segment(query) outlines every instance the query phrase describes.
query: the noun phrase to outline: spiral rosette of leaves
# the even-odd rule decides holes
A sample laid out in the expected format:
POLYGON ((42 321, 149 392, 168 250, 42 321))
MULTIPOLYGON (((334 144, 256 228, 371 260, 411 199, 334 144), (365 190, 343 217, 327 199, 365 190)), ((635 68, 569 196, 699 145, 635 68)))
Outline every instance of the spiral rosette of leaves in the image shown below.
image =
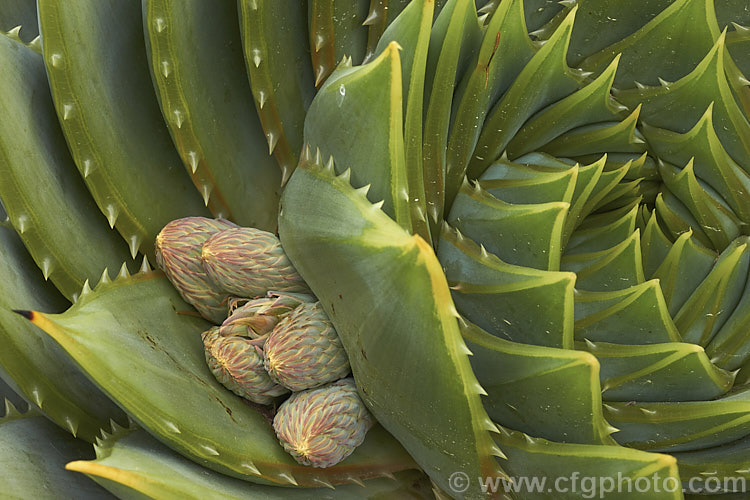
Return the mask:
POLYGON ((730 2, 695 0, 654 3, 639 8, 594 0, 542 8, 545 19, 530 14, 538 2, 492 1, 478 14, 472 1, 448 1, 438 15, 432 1, 412 1, 385 31, 370 63, 354 67, 347 59, 330 75, 312 103, 304 125, 306 148, 283 196, 279 230, 285 249, 332 319, 349 354, 354 374, 367 405, 441 488, 453 496, 482 497, 477 478, 497 475, 569 478, 576 472, 602 478, 660 476, 646 498, 681 498, 678 478, 698 493, 733 492, 749 474, 747 365, 750 359, 750 247, 748 239, 750 150, 748 82, 740 67, 747 56, 731 50, 730 40, 745 37, 746 10, 730 2), (447 483, 451 472, 465 472, 472 480, 464 492, 447 483), (305 203, 317 192, 313 208, 305 203))

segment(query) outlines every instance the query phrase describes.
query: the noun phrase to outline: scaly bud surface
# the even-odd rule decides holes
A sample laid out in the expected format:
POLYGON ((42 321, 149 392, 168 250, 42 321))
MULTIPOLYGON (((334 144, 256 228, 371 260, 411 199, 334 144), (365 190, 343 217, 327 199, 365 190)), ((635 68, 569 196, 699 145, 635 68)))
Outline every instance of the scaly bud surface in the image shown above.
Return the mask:
POLYGON ((298 463, 315 467, 330 467, 342 461, 354 451, 364 440, 366 433, 373 424, 373 418, 358 395, 353 378, 346 378, 322 387, 294 393, 279 408, 273 422, 277 437, 286 451, 292 455, 298 463))
POLYGON ((309 289, 285 254, 277 237, 271 233, 253 228, 241 228, 237 227, 218 232, 205 242, 202 249, 202 257, 204 269, 213 282, 226 292, 235 296, 253 298, 265 296, 269 291, 286 292, 309 293, 309 289))
POLYGON ((281 321, 277 325, 267 339, 264 347, 265 355, 265 367, 272 379, 293 391, 298 391, 315 387, 334 381, 346 376, 351 371, 346 353, 336 331, 319 302, 301 304, 281 321))
POLYGON ((218 381, 227 388, 239 396, 260 404, 271 404, 276 397, 289 392, 286 388, 278 385, 269 377, 263 366, 263 353, 259 340, 253 340, 243 337, 222 337, 218 332, 218 328, 214 328, 203 334, 206 360, 211 371, 218 381))
POLYGON ((220 323, 226 318, 226 304, 227 294, 210 280, 203 267, 201 256, 202 246, 214 233, 238 226, 226 220, 200 217, 189 217, 175 220, 167 224, 157 236, 155 246, 156 262, 186 302, 190 304, 206 319, 214 323, 220 323))

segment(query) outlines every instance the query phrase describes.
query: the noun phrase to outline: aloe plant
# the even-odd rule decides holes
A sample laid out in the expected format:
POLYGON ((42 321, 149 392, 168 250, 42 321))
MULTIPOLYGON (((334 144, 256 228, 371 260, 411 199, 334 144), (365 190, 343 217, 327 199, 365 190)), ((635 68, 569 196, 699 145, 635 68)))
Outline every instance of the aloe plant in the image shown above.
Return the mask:
MULTIPOLYGON (((0 0, 0 198, 8 218, 0 228, 0 336, 0 395, 9 401, 0 431, 9 466, 0 473, 15 494, 38 498, 44 486, 62 495, 173 498, 445 497, 580 498, 571 478, 619 478, 648 487, 637 490, 643 498, 681 498, 694 492, 743 496, 750 476, 750 339, 750 121, 750 12, 744 0, 651 0, 637 3, 608 0, 370 0, 241 0, 237 3, 194 0, 101 1, 0 0), (338 465, 317 469, 296 463, 276 439, 268 410, 249 404, 217 382, 205 362, 201 333, 212 327, 187 304, 160 271, 153 271, 155 235, 173 219, 192 216, 223 218, 278 235, 285 251, 341 337, 359 394, 377 422, 355 452, 338 465), (534 492, 493 479, 546 478, 547 489, 534 492)), ((609 490, 606 498, 632 498, 632 492, 609 490)))

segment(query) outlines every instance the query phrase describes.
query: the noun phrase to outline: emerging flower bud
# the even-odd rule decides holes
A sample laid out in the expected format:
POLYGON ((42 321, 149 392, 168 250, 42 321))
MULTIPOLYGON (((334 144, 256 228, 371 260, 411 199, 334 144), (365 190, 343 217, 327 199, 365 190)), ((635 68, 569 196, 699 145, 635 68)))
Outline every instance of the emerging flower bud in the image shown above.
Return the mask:
POLYGON ((279 408, 273 422, 277 437, 286 451, 292 455, 298 463, 315 467, 330 467, 340 462, 352 453, 364 440, 366 433, 373 424, 374 420, 357 393, 353 378, 346 378, 322 387, 292 394, 279 408))
POLYGON ((347 375, 350 370, 348 358, 338 335, 319 302, 302 304, 283 319, 268 337, 264 346, 266 370, 274 381, 294 391, 298 391, 315 387, 337 380, 347 375))
POLYGON ((225 320, 220 329, 220 335, 225 336, 232 336, 236 335, 248 337, 255 339, 264 337, 270 333, 278 323, 282 319, 298 306, 307 302, 312 302, 316 299, 310 295, 289 293, 269 292, 268 297, 256 299, 235 299, 230 302, 230 316, 225 320), (245 301, 244 305, 237 306, 238 301, 245 301))
POLYGON ((226 316, 226 292, 211 282, 203 267, 201 259, 202 246, 210 236, 220 231, 238 226, 228 221, 211 219, 200 217, 189 217, 175 220, 167 224, 157 236, 155 246, 156 262, 186 302, 190 304, 206 319, 214 323, 221 323, 226 316))
POLYGON ((213 328, 203 334, 206 360, 211 371, 218 381, 237 395, 259 404, 271 404, 276 397, 289 392, 286 388, 278 385, 269 377, 263 366, 263 352, 258 340, 253 340, 243 337, 223 337, 218 334, 218 328, 213 328))
POLYGON ((252 228, 241 228, 237 227, 218 232, 205 242, 202 249, 203 268, 213 281, 226 292, 236 296, 253 298, 265 296, 268 291, 309 293, 309 289, 286 256, 277 237, 268 232, 252 228))

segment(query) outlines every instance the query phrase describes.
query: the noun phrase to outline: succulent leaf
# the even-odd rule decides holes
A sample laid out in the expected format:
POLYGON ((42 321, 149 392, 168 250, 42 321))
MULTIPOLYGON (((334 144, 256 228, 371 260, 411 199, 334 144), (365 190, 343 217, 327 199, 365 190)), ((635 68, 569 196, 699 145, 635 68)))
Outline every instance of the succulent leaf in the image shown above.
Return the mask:
POLYGON ((302 146, 305 115, 315 92, 313 73, 309 64, 309 44, 305 33, 307 9, 305 3, 297 0, 239 0, 240 19, 246 65, 257 110, 267 142, 269 154, 274 153, 282 173, 282 183, 288 179, 297 164, 302 146), (278 23, 278 19, 284 19, 284 23, 278 23))
POLYGON ((37 498, 41 500, 52 500, 64 498, 112 499, 111 495, 105 490, 94 483, 63 469, 67 461, 82 458, 93 458, 94 454, 90 443, 76 439, 41 416, 32 412, 22 415, 14 410, 13 415, 0 418, 0 446, 4 452, 0 456, 0 479, 3 485, 3 495, 9 498, 37 498))
MULTIPOLYGON (((100 209, 129 245, 133 259, 139 250, 152 259, 154 239, 164 225, 178 217, 208 215, 200 196, 191 184, 174 149, 154 96, 144 47, 140 8, 135 1, 127 3, 93 1, 82 1, 71 7, 57 0, 41 0, 38 5, 40 30, 43 38, 43 52, 52 94, 59 119, 75 162, 100 209)), ((175 113, 171 119, 182 123, 183 116, 175 113)))
POLYGON ((86 280, 94 281, 105 267, 116 268, 129 259, 126 248, 116 234, 112 234, 77 174, 56 120, 41 56, 23 45, 4 36, 0 36, 0 64, 3 68, 0 101, 3 116, 14 117, 0 123, 0 176, 0 196, 11 222, 43 272, 69 300, 74 300, 86 280), (89 244, 80 245, 83 240, 89 244))
POLYGON ((267 147, 259 121, 255 116, 254 104, 245 71, 237 8, 231 2, 215 4, 198 1, 143 0, 143 20, 152 77, 165 121, 169 127, 175 146, 189 174, 215 217, 229 219, 239 224, 275 231, 281 176, 272 157, 266 154, 267 147), (182 122, 175 121, 175 113, 181 113, 182 122))
MULTIPOLYGON (((307 161, 303 160, 285 190, 280 221, 280 235, 285 249, 320 300, 343 342, 362 398, 379 422, 397 438, 438 486, 447 490, 448 471, 462 470, 470 476, 495 476, 500 474, 490 434, 495 428, 482 407, 479 397, 481 388, 474 377, 466 357, 447 283, 429 244, 417 236, 411 236, 351 186, 345 176, 335 177, 333 166, 307 161), (388 299, 392 290, 411 290, 408 306, 388 299), (332 217, 346 217, 347 224, 332 224, 332 217), (394 401, 400 401, 397 412, 393 412, 394 401), (450 453, 435 453, 446 449, 450 453)), ((479 485, 473 485, 466 498, 481 496, 479 485)))
POLYGON ((30 313, 32 322, 44 330, 67 351, 86 374, 139 424, 180 453, 214 470, 242 479, 269 484, 311 486, 347 482, 349 477, 364 479, 411 468, 413 463, 400 446, 381 429, 374 428, 363 445, 342 466, 316 471, 298 465, 282 450, 266 418, 219 384, 207 367, 200 335, 209 325, 203 320, 174 312, 185 311, 188 307, 160 272, 143 272, 101 285, 81 299, 73 308, 60 315, 30 313))
POLYGON ((97 446, 97 457, 93 460, 77 460, 66 465, 67 470, 85 474, 119 497, 131 498, 136 494, 168 500, 190 499, 233 500, 248 499, 279 500, 292 499, 303 500, 311 497, 336 499, 361 498, 380 498, 384 495, 390 498, 413 498, 408 495, 422 496, 424 486, 421 474, 415 470, 397 474, 392 478, 371 479, 363 482, 364 486, 353 484, 338 485, 334 488, 321 485, 317 488, 290 488, 253 484, 211 471, 181 456, 150 436, 142 430, 106 436, 97 446))
POLYGON ((40 273, 36 270, 17 235, 8 227, 0 225, 0 275, 4 276, 0 284, 0 337, 3 347, 0 351, 1 376, 23 395, 25 399, 40 408, 50 419, 68 432, 90 442, 95 440, 101 427, 107 426, 111 418, 121 423, 127 422, 125 415, 79 371, 67 354, 53 341, 11 310, 27 307, 54 312, 64 310, 69 304, 50 284, 45 283, 40 273))

